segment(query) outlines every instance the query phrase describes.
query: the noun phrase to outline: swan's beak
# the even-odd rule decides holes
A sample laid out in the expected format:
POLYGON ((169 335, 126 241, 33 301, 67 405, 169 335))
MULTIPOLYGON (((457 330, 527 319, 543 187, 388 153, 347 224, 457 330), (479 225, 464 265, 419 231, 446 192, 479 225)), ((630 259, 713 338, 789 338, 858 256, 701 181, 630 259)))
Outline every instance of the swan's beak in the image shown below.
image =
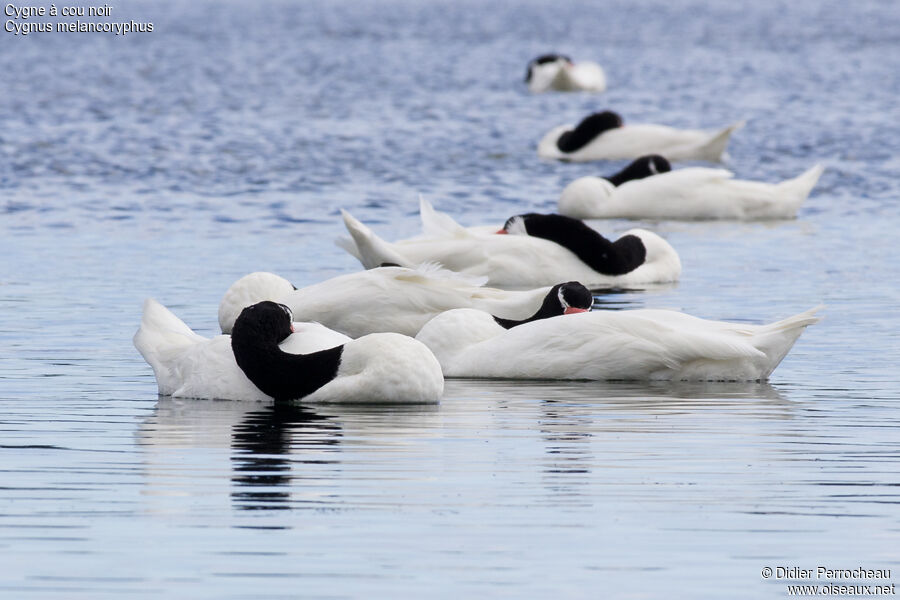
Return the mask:
POLYGON ((585 309, 574 307, 568 307, 564 310, 564 314, 572 314, 579 313, 588 312, 591 310, 589 309, 585 309))
POLYGON ((505 229, 501 229, 497 231, 496 230, 495 234, 508 234, 508 233, 505 229))

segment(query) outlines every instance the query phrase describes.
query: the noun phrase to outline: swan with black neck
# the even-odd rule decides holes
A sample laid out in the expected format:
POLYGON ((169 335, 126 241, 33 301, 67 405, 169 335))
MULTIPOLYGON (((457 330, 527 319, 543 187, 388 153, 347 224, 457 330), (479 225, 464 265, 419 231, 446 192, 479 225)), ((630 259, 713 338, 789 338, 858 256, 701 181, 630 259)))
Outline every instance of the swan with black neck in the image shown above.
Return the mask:
POLYGON ((371 334, 330 349, 302 355, 286 353, 277 345, 291 333, 291 312, 287 306, 269 301, 264 301, 244 309, 236 320, 232 332, 231 344, 237 364, 249 379, 265 393, 278 400, 302 400, 306 402, 339 403, 437 403, 444 387, 440 366, 430 351, 423 345, 410 337, 392 333, 371 334))
POLYGON ((530 92, 537 93, 552 91, 576 91, 603 92, 606 88, 606 76, 601 66, 595 62, 587 61, 581 61, 574 63, 568 56, 552 53, 539 56, 528 63, 525 80, 530 92))
POLYGON ((224 333, 230 333, 235 319, 243 308, 264 300, 271 300, 288 305, 297 321, 315 321, 354 338, 372 333, 393 332, 414 336, 425 323, 441 312, 455 308, 478 308, 502 318, 517 320, 530 316, 542 303, 550 286, 546 286, 524 291, 510 291, 484 286, 485 277, 465 277, 432 264, 413 267, 380 267, 338 276, 297 290, 288 280, 271 273, 259 272, 246 275, 231 285, 221 300, 219 308, 219 323, 224 333))
POLYGON ((800 207, 807 198, 824 170, 821 165, 817 165, 796 177, 776 184, 736 179, 729 170, 698 167, 690 167, 672 171, 665 159, 659 156, 648 156, 636 160, 620 172, 610 177, 582 177, 568 184, 561 194, 558 203, 559 213, 577 218, 612 218, 706 220, 717 219, 750 220, 795 219, 800 207))
POLYGON ((426 347, 409 337, 391 333, 375 334, 354 340, 315 323, 291 323, 290 309, 272 302, 263 303, 248 314, 237 340, 233 336, 221 335, 209 339, 194 333, 186 324, 155 300, 147 299, 140 327, 134 338, 135 346, 153 369, 160 395, 190 398, 214 398, 240 400, 300 399, 304 402, 335 403, 437 403, 441 397, 443 381, 439 365, 426 347))
POLYGON ((713 131, 690 129, 681 129, 655 124, 625 124, 621 116, 612 111, 603 111, 586 116, 578 125, 565 125, 553 128, 538 143, 538 155, 543 158, 577 162, 603 160, 633 159, 650 154, 660 154, 670 161, 697 160, 719 162, 724 159, 727 145, 732 133, 743 126, 744 122, 737 122, 724 128, 713 131))
POLYGON ((471 309, 457 309, 439 315, 423 327, 416 338, 430 347, 441 364, 445 377, 537 379, 733 381, 765 381, 781 361, 807 326, 818 321, 814 309, 768 325, 709 321, 674 311, 647 309, 623 311, 594 311, 539 320, 507 330, 501 329, 487 313, 471 309))
POLYGON ((392 243, 385 241, 344 210, 342 218, 352 238, 339 240, 339 245, 358 258, 367 269, 388 262, 409 266, 432 261, 466 275, 487 277, 489 284, 497 287, 524 288, 552 285, 562 279, 579 281, 589 287, 637 285, 677 281, 681 271, 681 263, 675 250, 662 237, 643 229, 628 230, 619 240, 611 241, 578 220, 558 215, 524 214, 509 219, 501 231, 514 235, 496 235, 498 228, 463 228, 447 215, 435 212, 423 199, 421 209, 426 236, 392 243))
MULTIPOLYGON (((140 327, 133 339, 134 345, 153 370, 160 395, 184 398, 200 398, 262 401, 272 399, 262 392, 247 378, 236 364, 229 334, 207 338, 196 333, 168 309, 150 297, 144 302, 140 327)), ((314 352, 346 343, 351 339, 316 323, 293 323, 294 332, 280 343, 280 348, 286 352, 297 354, 314 352)))

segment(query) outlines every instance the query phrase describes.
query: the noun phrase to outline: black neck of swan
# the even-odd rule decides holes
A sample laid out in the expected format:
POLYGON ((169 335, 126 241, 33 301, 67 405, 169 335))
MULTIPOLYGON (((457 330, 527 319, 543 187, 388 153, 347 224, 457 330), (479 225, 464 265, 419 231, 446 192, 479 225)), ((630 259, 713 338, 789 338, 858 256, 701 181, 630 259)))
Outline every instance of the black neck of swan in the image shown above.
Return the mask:
POLYGON ((556 243, 571 251, 583 262, 598 273, 611 276, 621 275, 632 271, 644 263, 646 256, 646 249, 640 238, 634 235, 626 235, 612 242, 580 220, 556 214, 531 214, 521 215, 528 235, 545 239, 556 243))
POLYGON ((337 373, 343 350, 343 345, 309 354, 289 354, 280 349, 278 345, 287 336, 275 337, 254 323, 240 317, 236 320, 232 333, 231 344, 237 364, 252 383, 264 393, 279 401, 300 399, 314 392, 324 385, 333 380, 337 373))
POLYGON ((671 166, 668 160, 662 156, 658 155, 648 155, 635 160, 616 174, 604 178, 611 182, 614 186, 618 186, 628 181, 637 180, 645 178, 653 175, 671 171, 671 166))
POLYGON ((603 111, 589 116, 584 119, 572 130, 564 132, 559 136, 556 144, 559 150, 566 153, 572 153, 582 148, 604 132, 622 126, 623 122, 619 115, 611 111, 603 111))
POLYGON ((527 323, 565 314, 566 307, 561 304, 561 296, 565 296, 568 305, 585 310, 589 310, 593 303, 593 296, 587 288, 578 282, 569 282, 553 286, 544 299, 540 308, 531 316, 522 320, 506 319, 494 316, 494 320, 501 326, 508 329, 527 323))
POLYGON ((492 315, 495 321, 502 327, 506 329, 510 329, 523 324, 556 316, 562 313, 555 311, 549 308, 545 311, 546 300, 545 303, 534 315, 522 320, 506 319, 492 315))

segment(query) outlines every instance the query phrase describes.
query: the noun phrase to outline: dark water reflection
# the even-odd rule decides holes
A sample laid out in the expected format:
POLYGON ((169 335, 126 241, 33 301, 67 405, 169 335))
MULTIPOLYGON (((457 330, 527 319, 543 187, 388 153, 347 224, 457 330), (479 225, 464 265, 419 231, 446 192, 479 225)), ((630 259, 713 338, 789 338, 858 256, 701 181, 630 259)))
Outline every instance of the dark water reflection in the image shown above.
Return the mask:
POLYGON ((314 464, 335 464, 337 460, 322 458, 330 455, 340 440, 340 427, 329 419, 301 406, 289 403, 275 403, 263 409, 247 413, 239 424, 233 427, 232 461, 234 474, 231 481, 238 487, 232 494, 235 505, 241 509, 266 510, 290 508, 291 495, 288 487, 294 477, 293 469, 301 470, 303 465, 314 464))
MULTIPOLYGON (((720 418, 783 419, 792 418, 793 406, 770 384, 670 383, 525 382, 486 380, 447 380, 445 401, 442 407, 310 407, 289 403, 268 404, 160 398, 154 413, 144 421, 139 438, 142 445, 159 447, 210 447, 228 455, 233 486, 230 494, 233 506, 240 510, 277 510, 333 507, 354 508, 354 500, 337 494, 318 495, 317 489, 329 479, 347 477, 363 447, 397 456, 410 449, 409 440, 454 437, 453 423, 462 418, 468 427, 482 428, 485 443, 492 437, 515 438, 524 434, 540 447, 544 458, 537 461, 545 476, 544 493, 577 495, 578 478, 589 483, 591 472, 608 468, 610 456, 596 451, 608 444, 620 444, 622 434, 642 437, 662 433, 670 426, 659 422, 660 417, 678 420, 690 415, 692 423, 679 425, 682 434, 721 434, 720 418)), ((415 470, 428 471, 434 456, 414 454, 423 462, 415 470)), ((628 454, 616 447, 616 456, 628 454)), ((379 468, 389 467, 379 461, 379 468)))

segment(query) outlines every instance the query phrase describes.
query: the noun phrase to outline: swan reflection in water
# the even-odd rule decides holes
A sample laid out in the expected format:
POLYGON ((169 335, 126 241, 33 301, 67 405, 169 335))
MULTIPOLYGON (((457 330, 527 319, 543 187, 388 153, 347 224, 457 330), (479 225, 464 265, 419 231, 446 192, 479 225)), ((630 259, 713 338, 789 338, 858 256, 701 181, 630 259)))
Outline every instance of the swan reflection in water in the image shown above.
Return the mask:
POLYGON ((641 472, 663 473, 679 460, 688 465, 712 438, 737 453, 750 437, 766 435, 765 420, 792 420, 797 407, 770 384, 625 383, 449 379, 440 406, 325 406, 161 398, 138 432, 145 463, 142 493, 152 510, 172 515, 216 515, 229 508, 236 511, 300 509, 307 510, 394 507, 399 498, 414 499, 430 506, 442 503, 447 490, 434 482, 452 482, 454 493, 463 498, 485 493, 485 482, 495 481, 498 474, 514 471, 523 477, 529 496, 556 505, 579 505, 604 492, 598 485, 624 484, 641 472), (731 447, 723 439, 735 439, 731 447))
POLYGON ((328 456, 338 448, 342 427, 329 418, 302 406, 291 403, 278 402, 245 414, 241 422, 232 427, 232 460, 234 490, 231 495, 236 507, 253 510, 291 509, 290 480, 303 475, 293 475, 295 464, 316 465, 336 464, 337 460, 328 456))
POLYGON ((223 499, 239 509, 281 509, 292 499, 290 491, 297 488, 295 479, 305 475, 297 465, 328 466, 339 462, 335 456, 342 434, 340 425, 329 417, 296 405, 237 401, 160 397, 152 414, 144 420, 137 434, 138 444, 143 448, 146 480, 142 493, 151 503, 150 510, 172 514, 221 509, 223 499))
POLYGON ((537 483, 542 491, 533 490, 535 497, 542 495, 555 506, 575 506, 594 501, 602 489, 597 487, 600 480, 612 484, 639 463, 651 464, 655 470, 666 455, 671 455, 673 442, 678 454, 694 440, 731 434, 736 430, 743 430, 739 435, 761 435, 753 424, 759 419, 789 420, 794 416, 796 406, 776 388, 766 382, 622 382, 481 380, 447 379, 444 396, 479 398, 481 405, 493 407, 494 428, 501 431, 530 431, 541 440, 544 456, 536 461, 535 468, 541 475, 537 483), (594 473, 604 473, 599 480, 594 473))
POLYGON ((379 460, 400 465, 419 462, 426 450, 425 440, 441 436, 441 415, 439 406, 325 406, 306 407, 296 404, 160 397, 152 414, 143 421, 136 437, 144 455, 144 486, 141 491, 151 511, 172 514, 220 510, 223 498, 238 510, 320 509, 344 506, 346 499, 336 491, 335 483, 343 478, 372 477, 371 464, 379 460), (351 443, 349 462, 345 445, 351 443))

